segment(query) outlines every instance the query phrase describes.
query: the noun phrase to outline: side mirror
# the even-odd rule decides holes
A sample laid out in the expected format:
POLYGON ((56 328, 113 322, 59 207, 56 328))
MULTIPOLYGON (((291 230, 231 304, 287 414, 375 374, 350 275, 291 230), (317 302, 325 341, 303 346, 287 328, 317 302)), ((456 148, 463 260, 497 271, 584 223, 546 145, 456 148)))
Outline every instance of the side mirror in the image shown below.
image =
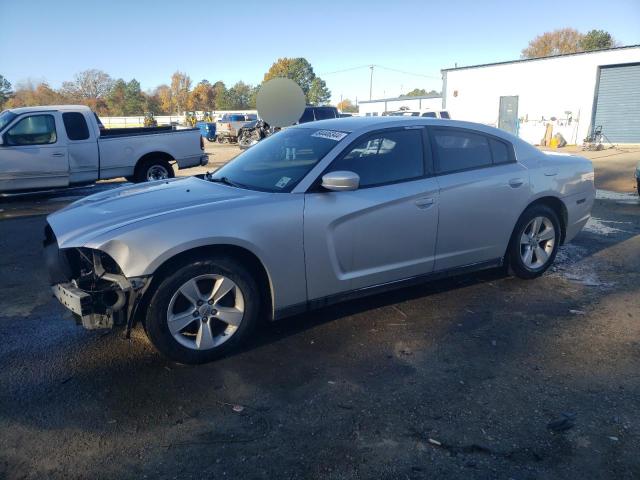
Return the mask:
POLYGON ((348 171, 336 171, 325 174, 322 178, 322 187, 331 191, 350 191, 357 190, 359 186, 360 178, 356 173, 348 171))

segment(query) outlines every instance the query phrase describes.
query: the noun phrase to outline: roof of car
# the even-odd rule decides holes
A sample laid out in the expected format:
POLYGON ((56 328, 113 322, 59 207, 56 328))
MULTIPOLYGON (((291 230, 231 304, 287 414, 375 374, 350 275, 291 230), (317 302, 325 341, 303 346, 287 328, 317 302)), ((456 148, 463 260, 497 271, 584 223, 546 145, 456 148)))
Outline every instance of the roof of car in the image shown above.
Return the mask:
POLYGON ((83 110, 90 111, 90 108, 84 105, 48 105, 46 106, 33 106, 25 107, 11 108, 10 111, 14 113, 19 114, 38 111, 67 111, 71 110, 74 111, 83 110))
POLYGON ((422 117, 398 116, 367 116, 363 117, 345 117, 322 120, 301 124, 291 128, 307 128, 332 129, 347 132, 352 132, 374 128, 381 128, 385 126, 391 126, 396 123, 404 123, 416 121, 424 124, 434 122, 437 124, 443 120, 439 119, 433 119, 422 117))

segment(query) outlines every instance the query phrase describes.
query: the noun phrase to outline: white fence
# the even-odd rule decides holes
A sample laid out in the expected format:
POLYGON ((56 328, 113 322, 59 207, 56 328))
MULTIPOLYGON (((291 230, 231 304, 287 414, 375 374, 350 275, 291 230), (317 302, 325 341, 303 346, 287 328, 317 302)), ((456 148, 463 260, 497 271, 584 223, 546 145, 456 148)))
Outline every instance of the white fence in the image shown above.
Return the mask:
MULTIPOLYGON (((139 127, 144 126, 144 115, 138 116, 122 116, 118 117, 112 116, 101 116, 99 117, 103 124, 107 128, 116 128, 139 127)), ((154 116, 159 126, 162 125, 169 125, 173 124, 184 125, 186 116, 184 115, 154 116)), ((258 112, 255 110, 223 110, 219 111, 213 111, 214 121, 216 120, 226 113, 251 114, 254 114, 258 112)), ((198 120, 202 119, 204 112, 195 112, 198 120)))

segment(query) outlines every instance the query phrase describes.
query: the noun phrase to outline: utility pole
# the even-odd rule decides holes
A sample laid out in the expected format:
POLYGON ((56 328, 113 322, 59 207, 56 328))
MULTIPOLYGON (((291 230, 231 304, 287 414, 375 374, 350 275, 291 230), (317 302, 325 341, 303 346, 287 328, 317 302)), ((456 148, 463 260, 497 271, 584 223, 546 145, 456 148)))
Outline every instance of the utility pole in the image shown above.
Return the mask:
POLYGON ((374 65, 370 65, 370 89, 369 100, 372 100, 372 83, 373 77, 374 65))

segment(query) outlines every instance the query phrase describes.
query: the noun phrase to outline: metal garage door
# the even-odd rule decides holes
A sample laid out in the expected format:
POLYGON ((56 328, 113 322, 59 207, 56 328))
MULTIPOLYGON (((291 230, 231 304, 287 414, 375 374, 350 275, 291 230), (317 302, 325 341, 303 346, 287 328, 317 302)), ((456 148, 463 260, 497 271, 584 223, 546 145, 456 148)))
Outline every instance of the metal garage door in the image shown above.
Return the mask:
POLYGON ((601 67, 600 71, 593 127, 602 126, 602 131, 612 143, 640 143, 640 63, 620 66, 601 67))

